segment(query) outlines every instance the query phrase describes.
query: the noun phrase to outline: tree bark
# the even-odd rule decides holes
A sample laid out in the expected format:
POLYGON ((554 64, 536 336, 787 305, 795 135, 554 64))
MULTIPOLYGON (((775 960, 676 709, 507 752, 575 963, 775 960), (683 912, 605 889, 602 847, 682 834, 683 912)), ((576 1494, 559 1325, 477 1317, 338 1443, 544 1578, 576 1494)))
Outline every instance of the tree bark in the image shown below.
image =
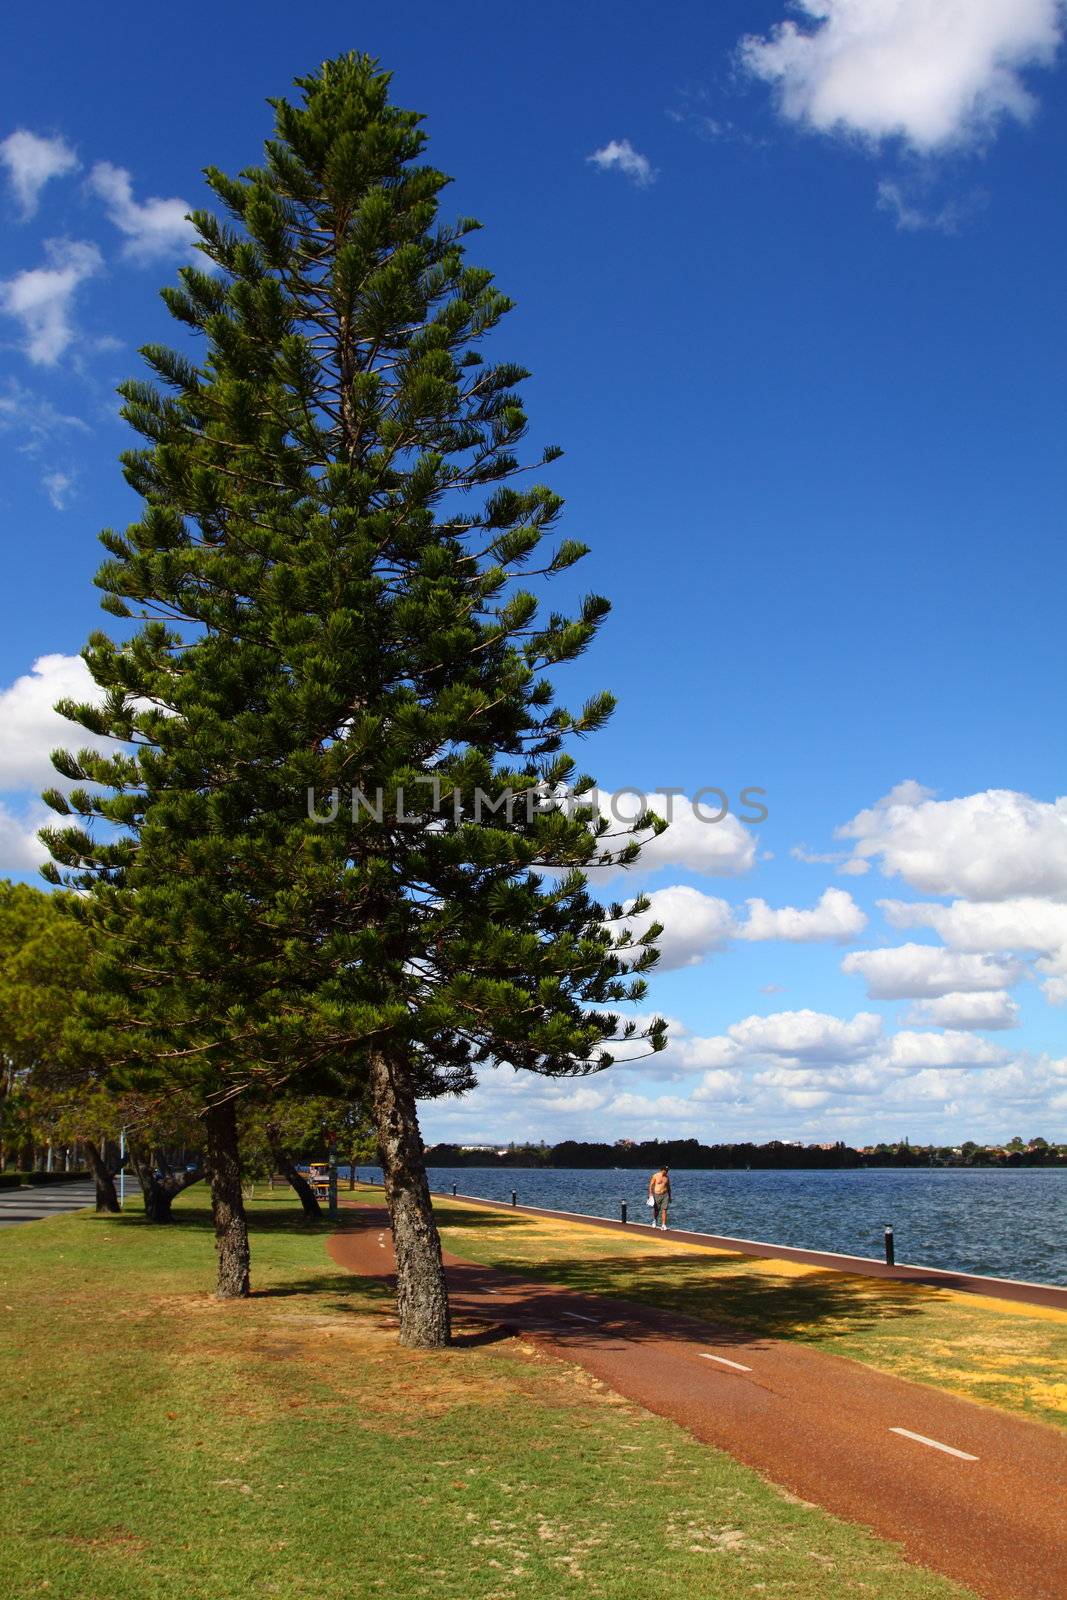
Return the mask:
POLYGON ((204 1117, 206 1136, 206 1158, 211 1181, 211 1197, 218 1265, 217 1298, 222 1299, 247 1297, 250 1292, 250 1250, 241 1181, 235 1102, 231 1099, 207 1108, 204 1117))
POLYGON ((397 1266, 397 1306, 400 1324, 400 1344, 414 1347, 441 1347, 450 1344, 450 1313, 438 1231, 432 1209, 410 1070, 402 1053, 375 1052, 370 1059, 370 1099, 381 1151, 385 1192, 390 1215, 397 1266))
POLYGON ((313 1218, 320 1218, 322 1214, 319 1202, 308 1180, 300 1173, 291 1157, 279 1140, 276 1127, 268 1126, 266 1131, 272 1158, 277 1168, 283 1175, 296 1193, 300 1201, 304 1215, 313 1218))
POLYGON ((121 1210, 113 1176, 106 1163, 103 1155, 97 1145, 91 1141, 87 1141, 85 1146, 96 1189, 96 1203, 95 1208, 97 1213, 120 1214, 121 1210))

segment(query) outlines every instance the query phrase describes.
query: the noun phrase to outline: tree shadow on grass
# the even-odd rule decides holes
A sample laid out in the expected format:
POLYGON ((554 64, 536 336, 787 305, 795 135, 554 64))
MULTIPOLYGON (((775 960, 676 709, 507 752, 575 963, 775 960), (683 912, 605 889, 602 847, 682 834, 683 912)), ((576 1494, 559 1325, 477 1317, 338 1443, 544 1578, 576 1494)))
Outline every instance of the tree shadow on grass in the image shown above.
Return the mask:
POLYGON ((473 1231, 491 1229, 505 1229, 535 1223, 542 1219, 528 1217, 519 1212, 511 1213, 507 1211, 485 1213, 452 1207, 435 1197, 434 1211, 439 1227, 443 1228, 473 1231))
POLYGON ((283 1283, 258 1288, 253 1286, 251 1299, 282 1299, 306 1296, 323 1296, 334 1295, 342 1297, 333 1308, 339 1311, 358 1313, 362 1308, 358 1301, 373 1301, 375 1310, 382 1304, 393 1304, 394 1293, 391 1283, 384 1279, 365 1278, 343 1271, 287 1280, 283 1283))
MULTIPOLYGON (((252 1241, 258 1233, 279 1232, 312 1235, 328 1235, 336 1230, 337 1224, 324 1215, 320 1218, 306 1217, 298 1207, 277 1207, 273 1209, 260 1209, 258 1206, 247 1213, 249 1232, 252 1241)), ((168 1224, 148 1224, 142 1211, 129 1212, 107 1219, 115 1223, 143 1227, 174 1228, 195 1231, 213 1231, 213 1220, 210 1206, 183 1206, 175 1208, 168 1224)))
MULTIPOLYGON (((710 1257, 702 1254, 660 1260, 631 1256, 561 1259, 537 1266, 520 1261, 501 1261, 497 1268, 464 1264, 449 1269, 455 1289, 484 1290, 504 1273, 596 1297, 596 1309, 609 1329, 628 1338, 692 1338, 699 1328, 713 1329, 724 1342, 746 1343, 762 1339, 815 1339, 838 1333, 843 1336, 869 1331, 921 1315, 937 1291, 916 1292, 911 1286, 883 1280, 867 1280, 817 1269, 785 1277, 762 1271, 752 1258, 737 1255, 710 1257)), ((537 1314, 537 1303, 531 1301, 527 1311, 537 1314)))
MULTIPOLYGON (((745 1342, 755 1338, 810 1339, 869 1331, 918 1316, 940 1298, 937 1288, 814 1268, 785 1275, 773 1270, 775 1263, 736 1252, 659 1255, 650 1239, 648 1253, 599 1253, 591 1236, 581 1254, 542 1261, 508 1258, 509 1241, 505 1237, 493 1267, 469 1263, 449 1270, 455 1282, 476 1289, 489 1287, 496 1271, 662 1312, 666 1311, 716 1330, 724 1339, 745 1342)), ((435 1208, 440 1226, 452 1235, 458 1256, 464 1255, 463 1233, 469 1236, 472 1249, 480 1249, 479 1234, 500 1233, 538 1220, 521 1214, 454 1207, 437 1198, 435 1208)), ((602 1240, 607 1248, 613 1235, 605 1229, 602 1240)), ((663 1326, 657 1323, 655 1337, 665 1337, 663 1326)))

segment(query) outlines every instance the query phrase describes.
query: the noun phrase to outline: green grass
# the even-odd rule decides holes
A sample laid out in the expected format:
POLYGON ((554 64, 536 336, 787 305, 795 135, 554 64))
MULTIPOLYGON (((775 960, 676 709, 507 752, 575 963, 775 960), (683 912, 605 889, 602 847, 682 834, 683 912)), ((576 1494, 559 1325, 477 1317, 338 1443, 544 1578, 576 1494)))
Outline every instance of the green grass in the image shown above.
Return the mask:
POLYGON ((915 1381, 926 1383, 1051 1424, 1067 1424, 1067 1314, 1046 1308, 1013 1308, 969 1295, 692 1247, 645 1233, 631 1234, 437 1200, 435 1206, 445 1245, 461 1257, 581 1289, 659 1306, 742 1329, 756 1337, 795 1339, 915 1381))
POLYGON ((255 1296, 245 1303, 216 1304, 208 1295, 214 1256, 200 1189, 180 1201, 173 1229, 150 1229, 135 1212, 115 1220, 75 1214, 4 1231, 0 1238, 0 1400, 6 1457, 0 1479, 0 1594, 71 1600, 230 1600, 242 1596, 463 1600, 629 1600, 641 1593, 784 1600, 947 1600, 966 1591, 904 1563, 895 1548, 782 1494, 727 1457, 616 1397, 582 1372, 517 1342, 470 1343, 440 1354, 397 1348, 391 1304, 378 1287, 337 1271, 324 1254, 325 1225, 307 1225, 279 1195, 253 1205, 255 1296))

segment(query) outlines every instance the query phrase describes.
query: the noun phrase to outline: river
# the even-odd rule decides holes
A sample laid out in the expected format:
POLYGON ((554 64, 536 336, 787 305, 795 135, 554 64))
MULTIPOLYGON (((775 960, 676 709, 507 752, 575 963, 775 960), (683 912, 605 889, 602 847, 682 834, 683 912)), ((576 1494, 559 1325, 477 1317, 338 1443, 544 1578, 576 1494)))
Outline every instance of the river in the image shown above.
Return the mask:
MULTIPOLYGON (((973 1273, 1067 1286, 1067 1169, 918 1169, 825 1171, 673 1171, 674 1204, 669 1219, 679 1228, 806 1248, 882 1258, 885 1225, 894 1226, 897 1261, 973 1273)), ((449 1195, 454 1182, 462 1194, 509 1202, 514 1189, 520 1204, 618 1219, 622 1200, 628 1203, 630 1220, 645 1220, 646 1174, 636 1170, 539 1169, 466 1167, 429 1169, 432 1188, 449 1195)), ((361 1167, 363 1178, 380 1178, 377 1168, 361 1167)))

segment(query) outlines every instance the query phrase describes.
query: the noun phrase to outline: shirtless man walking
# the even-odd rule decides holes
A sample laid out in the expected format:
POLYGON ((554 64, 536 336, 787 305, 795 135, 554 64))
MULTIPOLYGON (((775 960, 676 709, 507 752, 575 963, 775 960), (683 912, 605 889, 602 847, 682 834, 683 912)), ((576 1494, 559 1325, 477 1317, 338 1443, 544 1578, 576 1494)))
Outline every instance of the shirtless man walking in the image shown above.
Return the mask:
POLYGON ((667 1167, 662 1167, 650 1177, 648 1193, 654 1203, 653 1216, 653 1226, 665 1230, 667 1226, 668 1207, 672 1199, 670 1179, 667 1167))

